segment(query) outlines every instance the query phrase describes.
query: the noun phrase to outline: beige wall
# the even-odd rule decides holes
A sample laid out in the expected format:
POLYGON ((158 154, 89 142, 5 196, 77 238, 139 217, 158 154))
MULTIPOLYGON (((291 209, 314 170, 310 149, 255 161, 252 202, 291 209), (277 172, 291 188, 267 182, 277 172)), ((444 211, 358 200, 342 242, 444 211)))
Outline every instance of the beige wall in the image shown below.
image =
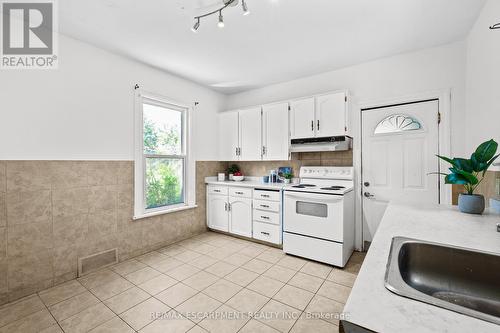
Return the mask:
POLYGON ((198 208, 135 221, 131 220, 133 212, 133 161, 0 161, 0 304, 10 301, 75 277, 77 272, 77 258, 116 247, 122 260, 191 236, 206 230, 205 215, 205 191, 204 178, 224 170, 226 164, 217 162, 196 162, 197 182, 197 200, 198 208))

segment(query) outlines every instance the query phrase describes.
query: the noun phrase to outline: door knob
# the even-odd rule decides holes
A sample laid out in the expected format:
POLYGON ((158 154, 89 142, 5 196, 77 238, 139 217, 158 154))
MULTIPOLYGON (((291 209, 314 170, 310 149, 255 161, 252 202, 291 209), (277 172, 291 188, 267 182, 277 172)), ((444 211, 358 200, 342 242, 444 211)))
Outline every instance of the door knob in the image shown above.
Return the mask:
POLYGON ((371 186, 370 185, 370 183, 368 182, 364 182, 364 186, 367 187, 371 186))
POLYGON ((367 198, 371 198, 375 196, 373 195, 368 192, 364 192, 364 196, 367 198))

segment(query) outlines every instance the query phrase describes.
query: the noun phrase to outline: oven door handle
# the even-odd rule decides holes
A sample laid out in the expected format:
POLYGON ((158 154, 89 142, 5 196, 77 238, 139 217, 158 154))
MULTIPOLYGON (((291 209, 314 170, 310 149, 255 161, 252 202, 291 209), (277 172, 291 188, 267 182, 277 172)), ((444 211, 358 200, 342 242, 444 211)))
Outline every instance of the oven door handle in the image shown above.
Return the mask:
POLYGON ((324 194, 308 193, 308 195, 304 195, 294 194, 297 193, 301 193, 299 192, 295 192, 293 193, 289 192, 285 192, 285 198, 292 198, 298 200, 310 202, 314 201, 319 202, 317 201, 329 203, 338 202, 343 200, 343 196, 336 196, 334 195, 324 194))

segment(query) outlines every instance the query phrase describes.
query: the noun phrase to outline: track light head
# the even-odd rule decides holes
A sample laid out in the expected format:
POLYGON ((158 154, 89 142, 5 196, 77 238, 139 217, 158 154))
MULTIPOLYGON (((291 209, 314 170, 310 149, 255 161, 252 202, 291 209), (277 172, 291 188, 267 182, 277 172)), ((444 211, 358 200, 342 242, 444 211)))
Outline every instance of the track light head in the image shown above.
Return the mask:
POLYGON ((192 28, 191 30, 196 33, 197 31, 198 33, 198 29, 200 26, 200 19, 198 18, 196 22, 192 28))
POLYGON ((243 15, 245 15, 245 16, 250 14, 250 10, 249 12, 248 7, 245 0, 242 0, 242 3, 243 15))
POLYGON ((222 9, 219 13, 219 15, 218 24, 217 24, 219 28, 223 28, 225 26, 222 14, 222 9))

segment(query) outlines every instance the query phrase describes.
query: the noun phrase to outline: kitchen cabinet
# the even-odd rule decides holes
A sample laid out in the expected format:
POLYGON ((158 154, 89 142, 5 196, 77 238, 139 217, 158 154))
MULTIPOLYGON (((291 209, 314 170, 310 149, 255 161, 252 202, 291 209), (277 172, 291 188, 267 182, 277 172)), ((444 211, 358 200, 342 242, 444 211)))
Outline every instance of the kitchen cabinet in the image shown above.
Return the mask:
MULTIPOLYGON (((208 227, 214 229, 226 232, 230 231, 229 230, 229 219, 228 210, 229 204, 228 202, 227 191, 226 194, 220 194, 208 193, 207 198, 207 221, 208 227)), ((209 190, 206 191, 209 192, 209 190)))
POLYGON ((289 103, 279 103, 279 104, 265 105, 262 108, 262 135, 263 139, 262 146, 262 160, 289 160, 289 103))
POLYGON ((235 234, 247 237, 252 237, 252 198, 229 197, 229 232, 235 234))
POLYGON ((239 160, 244 161, 250 161, 261 160, 262 156, 262 123, 261 106, 256 108, 253 108, 239 111, 239 160))
POLYGON ((336 136, 342 136, 347 134, 348 128, 347 101, 346 92, 337 92, 294 101, 290 102, 291 108, 291 139, 336 136))
POLYGON ((237 111, 227 111, 219 114, 218 118, 219 124, 218 136, 219 144, 219 159, 223 161, 235 161, 239 160, 239 115, 237 111))

